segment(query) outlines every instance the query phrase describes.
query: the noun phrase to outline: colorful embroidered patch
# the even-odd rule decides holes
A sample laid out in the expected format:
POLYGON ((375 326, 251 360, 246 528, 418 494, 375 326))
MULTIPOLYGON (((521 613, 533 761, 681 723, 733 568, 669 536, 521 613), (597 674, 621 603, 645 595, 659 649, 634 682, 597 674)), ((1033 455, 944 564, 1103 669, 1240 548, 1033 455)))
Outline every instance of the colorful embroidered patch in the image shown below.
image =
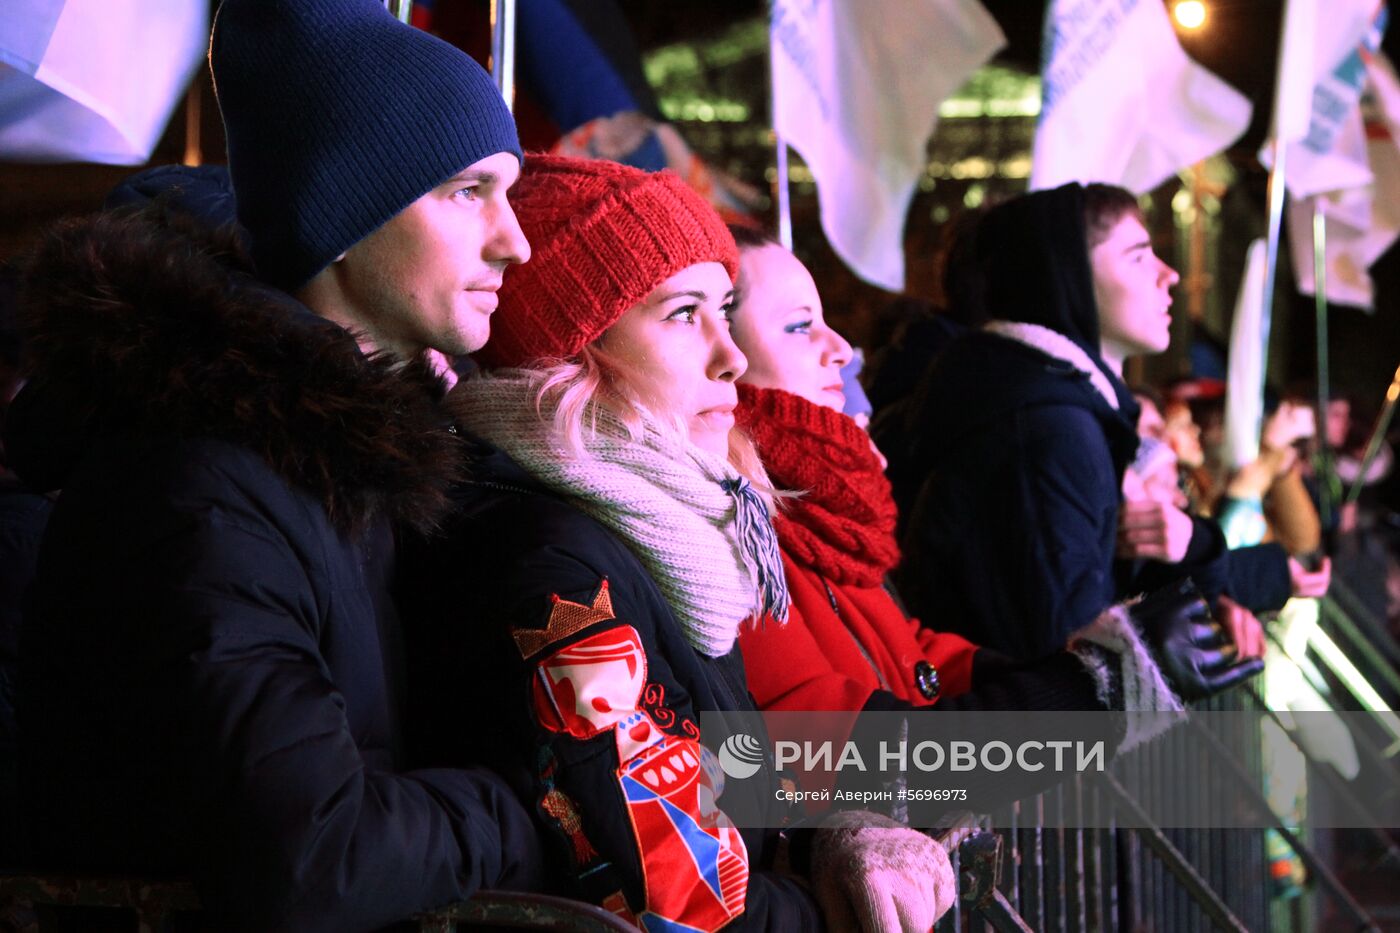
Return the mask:
POLYGON ((665 734, 645 710, 639 710, 616 724, 615 729, 619 762, 627 762, 664 738, 665 734))
POLYGON ((640 707, 648 713, 654 723, 667 733, 698 739, 700 734, 699 729, 691 719, 682 717, 677 725, 677 715, 666 702, 664 686, 658 683, 648 683, 643 691, 640 707))
POLYGON ((551 595, 552 605, 548 621, 544 629, 513 629, 512 634, 522 658, 529 658, 546 648, 592 625, 615 619, 609 588, 608 580, 604 577, 590 606, 566 600, 555 594, 551 595))
POLYGON ((555 821, 561 831, 569 838, 575 865, 581 867, 587 866, 600 856, 584 834, 581 817, 573 800, 557 788, 550 788, 540 801, 540 808, 555 821))
POLYGON ((557 651, 539 663, 532 689, 534 711, 537 719, 545 728, 583 739, 599 734, 635 713, 646 675, 645 657, 638 633, 630 626, 620 626, 594 634, 557 651))
POLYGON ((705 765, 706 750, 695 740, 668 736, 644 754, 618 769, 645 875, 646 909, 640 919, 645 930, 718 930, 744 910, 749 869, 746 848, 738 830, 716 804, 719 791, 714 784, 719 767, 705 765))

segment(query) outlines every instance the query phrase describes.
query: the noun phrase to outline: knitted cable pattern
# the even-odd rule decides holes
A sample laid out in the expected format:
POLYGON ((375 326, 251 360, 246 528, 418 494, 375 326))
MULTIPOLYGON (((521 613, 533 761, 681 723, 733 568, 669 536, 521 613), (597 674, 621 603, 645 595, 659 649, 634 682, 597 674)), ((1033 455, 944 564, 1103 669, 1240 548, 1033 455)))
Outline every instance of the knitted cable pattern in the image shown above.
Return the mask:
POLYGON ((590 406, 596 430, 584 433, 584 456, 569 451, 536 407, 538 382, 529 371, 505 369, 463 381, 448 397, 449 413, 467 429, 504 450, 543 485, 562 494, 623 539, 650 573, 695 649, 714 658, 731 651, 740 625, 750 617, 766 615, 785 622, 789 600, 771 523, 761 502, 738 472, 723 459, 710 455, 645 415, 638 440, 633 440, 626 426, 603 406, 590 406))
POLYGON ((775 523, 781 544, 792 558, 838 584, 877 587, 898 562, 900 554, 895 537, 896 509, 888 480, 866 434, 852 418, 788 392, 739 384, 738 422, 757 446, 772 481, 779 488, 804 491, 803 497, 788 500, 775 523))

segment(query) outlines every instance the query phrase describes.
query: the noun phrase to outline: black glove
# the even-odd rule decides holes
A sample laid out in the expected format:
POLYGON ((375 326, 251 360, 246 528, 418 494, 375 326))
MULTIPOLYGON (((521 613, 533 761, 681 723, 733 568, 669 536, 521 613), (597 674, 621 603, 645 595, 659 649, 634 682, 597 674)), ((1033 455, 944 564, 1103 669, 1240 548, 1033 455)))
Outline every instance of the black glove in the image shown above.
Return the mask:
POLYGON ((1203 699, 1230 688, 1258 674, 1264 667, 1262 658, 1234 662, 1235 650, 1222 628, 1213 621, 1204 598, 1191 580, 1187 578, 1174 584, 1157 589, 1129 608, 1129 613, 1143 635, 1164 674, 1183 699, 1189 701, 1203 699))

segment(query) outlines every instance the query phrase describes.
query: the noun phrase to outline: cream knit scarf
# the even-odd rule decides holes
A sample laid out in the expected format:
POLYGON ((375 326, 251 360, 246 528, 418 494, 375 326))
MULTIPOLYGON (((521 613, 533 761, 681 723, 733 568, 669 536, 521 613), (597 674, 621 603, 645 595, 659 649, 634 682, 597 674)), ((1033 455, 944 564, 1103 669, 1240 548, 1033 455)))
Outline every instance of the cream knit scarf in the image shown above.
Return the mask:
POLYGON ((449 412, 461 426, 502 449, 546 487, 571 499, 579 508, 622 537, 645 566, 678 619, 691 646, 710 657, 724 656, 732 649, 740 624, 758 614, 785 621, 789 600, 771 520, 761 499, 732 465, 705 452, 645 415, 636 441, 625 425, 602 406, 591 405, 584 424, 596 415, 596 431, 583 430, 584 456, 569 451, 536 404, 538 382, 525 370, 503 370, 462 381, 448 397, 449 412))

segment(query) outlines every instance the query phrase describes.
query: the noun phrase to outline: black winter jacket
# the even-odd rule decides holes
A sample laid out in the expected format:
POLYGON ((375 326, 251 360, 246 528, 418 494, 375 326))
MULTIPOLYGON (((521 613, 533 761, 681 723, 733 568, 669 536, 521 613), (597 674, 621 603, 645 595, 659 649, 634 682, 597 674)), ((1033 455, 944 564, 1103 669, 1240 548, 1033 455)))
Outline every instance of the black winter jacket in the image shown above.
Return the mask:
POLYGON ((21 836, 16 780, 17 731, 15 719, 14 698, 22 601, 32 579, 38 546, 52 506, 49 499, 25 490, 4 467, 0 465, 0 870, 16 866, 20 855, 19 844, 21 836))
POLYGON ((1292 595, 1292 583, 1288 566, 1289 554, 1280 544, 1272 543, 1240 547, 1228 551, 1229 579, 1226 592, 1238 602, 1257 613, 1280 610, 1292 595))
POLYGON ((1016 658, 1036 658, 1063 647, 1069 635, 1117 600, 1113 571, 1120 479, 1137 443, 1131 423, 1097 394, 1079 371, 1034 349, 1002 337, 978 332, 962 337, 947 350, 925 380, 905 425, 887 420, 877 442, 890 459, 890 473, 902 522, 904 562, 896 579, 912 613, 1016 658))
MULTIPOLYGON (((656 928, 667 928, 659 918, 715 930, 742 909, 731 930, 817 930, 822 922, 814 900, 796 881, 762 870, 773 861, 777 833, 759 829, 699 831, 718 772, 698 730, 700 711, 752 711, 738 647, 719 659, 701 655, 689 645, 662 594, 638 559, 615 534, 543 487, 504 453, 481 442, 444 537, 410 546, 400 559, 400 597, 410 649, 412 750, 423 761, 456 763, 484 754, 553 829, 555 862, 568 891, 656 928)), ((772 826, 786 815, 773 797, 778 782, 765 761, 756 776, 729 782, 717 805, 741 825, 772 826)))
POLYGON ((24 809, 36 830, 29 861, 53 869, 192 876, 213 919, 238 929, 369 930, 493 885, 531 884, 540 866, 539 841, 530 819, 500 779, 481 770, 396 771, 401 658, 397 620, 386 595, 394 524, 429 527, 441 512, 459 460, 458 445, 440 421, 428 372, 361 355, 352 336, 249 278, 230 239, 202 234, 156 208, 140 213, 116 212, 62 225, 46 237, 27 275, 24 315, 32 356, 29 382, 11 410, 5 447, 21 477, 37 490, 63 489, 43 540, 20 648, 20 780, 24 809))
POLYGON ((1015 199, 990 211, 977 225, 971 253, 978 267, 976 296, 986 306, 963 310, 967 319, 1012 321, 1045 328, 1073 344, 1111 387, 1116 407, 1093 388, 1089 374, 1060 358, 1008 338, 978 331, 956 340, 939 356, 901 416, 883 419, 876 441, 890 460, 890 475, 902 522, 901 543, 906 559, 897 580, 915 615, 1019 658, 1034 658, 1063 646, 1069 634, 1094 619, 1117 595, 1113 567, 1121 478, 1136 449, 1136 402, 1099 356, 1098 315, 1086 242, 1083 188, 1068 185, 1015 199))

